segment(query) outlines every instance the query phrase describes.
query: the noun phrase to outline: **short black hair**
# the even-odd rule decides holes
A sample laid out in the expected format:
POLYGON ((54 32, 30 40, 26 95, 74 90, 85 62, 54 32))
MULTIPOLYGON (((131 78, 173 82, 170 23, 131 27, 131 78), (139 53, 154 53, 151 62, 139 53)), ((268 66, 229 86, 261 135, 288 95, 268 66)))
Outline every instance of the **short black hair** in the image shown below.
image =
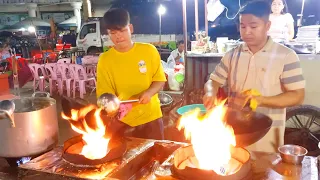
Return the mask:
POLYGON ((115 8, 111 9, 104 14, 102 23, 103 23, 104 28, 108 29, 109 30, 119 30, 130 24, 130 16, 128 11, 124 9, 120 8, 115 8))
POLYGON ((249 2, 243 7, 242 7, 240 11, 240 15, 246 14, 250 14, 263 19, 266 21, 269 21, 269 17, 271 13, 271 5, 267 1, 259 0, 257 1, 253 1, 249 2))
POLYGON ((180 42, 179 40, 177 44, 179 44, 177 45, 184 44, 184 40, 180 40, 180 42))

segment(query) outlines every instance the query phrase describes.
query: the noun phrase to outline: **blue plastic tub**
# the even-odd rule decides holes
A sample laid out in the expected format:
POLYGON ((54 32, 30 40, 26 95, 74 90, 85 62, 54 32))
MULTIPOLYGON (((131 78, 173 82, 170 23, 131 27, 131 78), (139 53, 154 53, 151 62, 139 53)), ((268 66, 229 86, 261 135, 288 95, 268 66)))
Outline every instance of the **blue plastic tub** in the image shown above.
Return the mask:
POLYGON ((188 112, 197 108, 199 108, 201 113, 202 114, 206 113, 206 109, 204 105, 202 104, 193 104, 189 105, 183 106, 178 109, 177 108, 177 113, 180 115, 182 115, 188 112))

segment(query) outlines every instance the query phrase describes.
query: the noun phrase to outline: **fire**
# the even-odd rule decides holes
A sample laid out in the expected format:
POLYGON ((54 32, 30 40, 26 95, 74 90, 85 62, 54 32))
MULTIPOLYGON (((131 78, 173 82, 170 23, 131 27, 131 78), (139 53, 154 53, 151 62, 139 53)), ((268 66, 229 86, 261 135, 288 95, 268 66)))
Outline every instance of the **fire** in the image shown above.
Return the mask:
POLYGON ((217 106, 202 117, 199 117, 200 113, 200 109, 197 109, 186 114, 182 116, 178 125, 178 130, 184 129, 184 133, 186 138, 190 140, 193 146, 194 152, 199 164, 199 168, 206 170, 212 170, 218 174, 222 175, 226 175, 230 166, 229 165, 232 159, 231 154, 231 150, 232 146, 236 147, 236 142, 234 132, 232 127, 227 125, 224 118, 226 111, 226 107, 224 106, 225 100, 217 106))
POLYGON ((101 109, 97 109, 93 104, 82 109, 78 110, 71 109, 71 117, 67 117, 64 113, 61 114, 63 118, 70 121, 71 127, 72 129, 78 133, 83 135, 82 138, 85 142, 86 143, 83 147, 81 152, 81 156, 82 155, 89 159, 100 159, 106 156, 108 152, 108 144, 110 139, 104 137, 106 128, 100 116, 101 109), (91 110, 95 110, 94 116, 95 118, 96 128, 94 129, 90 128, 85 119, 85 117, 91 110), (78 127, 71 121, 75 121, 82 122, 81 124, 84 128, 78 127))

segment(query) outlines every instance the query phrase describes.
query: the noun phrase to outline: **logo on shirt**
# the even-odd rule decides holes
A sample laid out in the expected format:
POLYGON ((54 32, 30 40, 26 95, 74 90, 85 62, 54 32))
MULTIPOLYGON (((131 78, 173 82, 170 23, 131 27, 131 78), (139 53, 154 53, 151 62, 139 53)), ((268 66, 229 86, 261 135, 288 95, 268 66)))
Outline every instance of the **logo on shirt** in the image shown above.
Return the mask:
POLYGON ((147 68, 146 64, 144 60, 140 60, 138 64, 139 68, 139 71, 142 73, 146 73, 147 72, 147 68))

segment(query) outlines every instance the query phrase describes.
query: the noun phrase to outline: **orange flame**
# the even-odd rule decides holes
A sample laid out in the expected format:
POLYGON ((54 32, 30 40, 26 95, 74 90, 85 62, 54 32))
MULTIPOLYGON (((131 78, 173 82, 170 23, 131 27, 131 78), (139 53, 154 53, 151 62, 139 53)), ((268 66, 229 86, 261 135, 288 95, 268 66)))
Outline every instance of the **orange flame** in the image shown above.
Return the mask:
POLYGON ((200 113, 200 109, 196 109, 182 116, 179 123, 177 128, 180 130, 184 127, 184 133, 186 138, 191 140, 193 147, 195 155, 199 163, 199 168, 206 170, 212 170, 221 175, 226 175, 227 171, 228 165, 231 159, 231 147, 236 146, 236 142, 234 132, 232 127, 227 125, 224 118, 226 111, 224 104, 227 101, 225 100, 217 106, 202 117, 199 117, 200 113))
POLYGON ((95 105, 90 105, 82 109, 78 110, 71 109, 71 117, 67 117, 63 112, 61 114, 62 118, 63 118, 70 121, 79 121, 80 119, 84 119, 82 122, 84 129, 75 126, 74 124, 70 123, 71 124, 71 128, 78 133, 83 135, 82 138, 85 142, 86 143, 83 147, 81 152, 81 156, 82 155, 89 159, 100 159, 106 156, 108 152, 108 144, 110 139, 104 137, 106 128, 100 116, 101 109, 96 109, 95 105), (90 111, 94 110, 95 108, 95 112, 94 114, 96 125, 97 127, 94 129, 90 128, 84 118, 90 111))

